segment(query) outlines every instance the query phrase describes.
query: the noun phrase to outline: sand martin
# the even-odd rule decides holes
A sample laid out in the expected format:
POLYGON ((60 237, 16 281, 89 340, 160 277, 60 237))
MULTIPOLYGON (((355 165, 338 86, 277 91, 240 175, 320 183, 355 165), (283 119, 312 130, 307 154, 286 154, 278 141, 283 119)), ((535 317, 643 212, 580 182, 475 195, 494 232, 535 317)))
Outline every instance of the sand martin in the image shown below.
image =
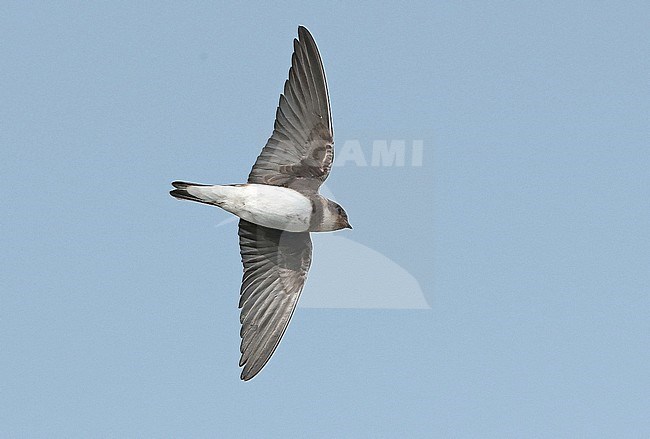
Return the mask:
POLYGON ((298 28, 298 39, 294 39, 291 67, 277 109, 273 133, 255 162, 245 184, 207 185, 175 181, 170 194, 175 197, 217 206, 239 217, 239 241, 244 273, 240 292, 241 354, 239 365, 243 367, 241 378, 246 381, 254 377, 266 364, 277 347, 288 325, 304 285, 310 267, 312 248, 310 232, 327 232, 351 227, 345 210, 333 201, 319 195, 318 190, 329 174, 333 159, 333 133, 327 84, 319 51, 310 32, 302 26, 298 28))

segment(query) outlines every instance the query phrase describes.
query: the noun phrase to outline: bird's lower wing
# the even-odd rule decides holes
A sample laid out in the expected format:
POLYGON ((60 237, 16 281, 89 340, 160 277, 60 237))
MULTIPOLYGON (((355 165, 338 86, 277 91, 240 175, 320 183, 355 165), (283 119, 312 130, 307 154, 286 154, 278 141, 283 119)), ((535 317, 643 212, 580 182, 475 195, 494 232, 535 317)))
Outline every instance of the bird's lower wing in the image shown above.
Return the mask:
POLYGON ((309 232, 288 232, 260 226, 241 219, 239 225, 240 248, 244 269, 239 306, 241 310, 240 318, 241 326, 240 366, 244 366, 241 376, 242 380, 248 380, 255 376, 266 364, 277 347, 288 325, 304 285, 311 261, 312 246, 309 232))

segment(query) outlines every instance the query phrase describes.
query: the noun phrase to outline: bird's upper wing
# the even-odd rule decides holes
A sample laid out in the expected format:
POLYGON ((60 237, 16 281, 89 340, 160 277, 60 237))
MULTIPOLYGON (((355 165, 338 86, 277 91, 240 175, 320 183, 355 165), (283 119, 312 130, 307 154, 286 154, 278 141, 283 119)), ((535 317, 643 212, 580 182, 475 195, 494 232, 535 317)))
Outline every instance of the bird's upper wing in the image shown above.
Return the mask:
POLYGON ((333 159, 333 133, 327 85, 324 71, 319 52, 313 38, 307 29, 301 26, 298 30, 299 39, 294 39, 294 51, 288 79, 285 83, 276 113, 276 118, 273 133, 257 159, 248 178, 248 182, 288 187, 304 192, 315 192, 328 176, 333 159))
POLYGON ((311 261, 312 246, 309 232, 287 232, 257 225, 241 219, 239 225, 240 248, 244 269, 239 306, 241 310, 240 318, 241 326, 241 354, 240 364, 243 368, 241 376, 242 380, 248 380, 255 376, 268 361, 278 345, 288 325, 304 285, 311 261))

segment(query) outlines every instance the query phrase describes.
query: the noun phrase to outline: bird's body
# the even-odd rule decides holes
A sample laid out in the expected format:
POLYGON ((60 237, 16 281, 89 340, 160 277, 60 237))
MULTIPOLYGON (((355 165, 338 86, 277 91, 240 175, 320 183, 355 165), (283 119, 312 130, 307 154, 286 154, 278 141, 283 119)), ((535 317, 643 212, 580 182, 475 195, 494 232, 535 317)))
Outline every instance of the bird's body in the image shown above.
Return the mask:
POLYGON ((328 207, 332 202, 318 194, 303 194, 294 189, 263 184, 203 185, 181 182, 173 182, 177 189, 172 192, 174 196, 217 206, 247 221, 263 226, 289 232, 313 232, 332 231, 342 228, 336 213, 330 214, 328 207))
POLYGON ((288 325, 304 285, 311 262, 312 245, 309 232, 320 232, 351 228, 346 214, 342 207, 318 194, 318 189, 329 175, 334 155, 332 126, 327 85, 320 55, 311 34, 302 26, 298 28, 299 39, 294 39, 294 51, 287 81, 277 109, 273 133, 255 163, 245 184, 223 185, 209 185, 181 182, 172 183, 175 189, 169 193, 175 197, 217 206, 239 217, 239 242, 244 271, 240 293, 241 352, 242 380, 249 380, 263 368, 277 347, 288 325))

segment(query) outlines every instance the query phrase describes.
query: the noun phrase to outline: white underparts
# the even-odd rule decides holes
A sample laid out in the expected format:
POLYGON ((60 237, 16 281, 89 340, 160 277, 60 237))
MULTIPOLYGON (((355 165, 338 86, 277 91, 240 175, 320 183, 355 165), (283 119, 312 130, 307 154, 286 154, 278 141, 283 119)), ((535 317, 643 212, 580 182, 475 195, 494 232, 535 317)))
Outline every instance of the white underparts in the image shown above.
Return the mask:
POLYGON ((190 186, 186 189, 190 194, 214 204, 243 219, 262 226, 294 232, 308 231, 312 212, 312 206, 309 198, 292 189, 275 186, 255 184, 238 185, 190 186))

